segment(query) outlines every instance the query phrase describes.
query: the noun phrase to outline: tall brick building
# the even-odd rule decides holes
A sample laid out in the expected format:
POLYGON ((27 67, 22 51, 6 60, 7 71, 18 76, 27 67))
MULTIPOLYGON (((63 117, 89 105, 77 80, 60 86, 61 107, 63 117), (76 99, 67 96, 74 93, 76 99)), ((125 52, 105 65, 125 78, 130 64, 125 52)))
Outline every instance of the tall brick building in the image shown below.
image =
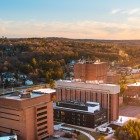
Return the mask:
POLYGON ((85 82, 67 81, 57 81, 56 85, 57 87, 56 91, 57 101, 75 101, 82 102, 86 103, 87 101, 96 102, 100 103, 101 107, 108 110, 108 119, 111 121, 118 119, 119 113, 119 97, 120 87, 119 85, 107 84, 97 84, 85 82))
POLYGON ((106 82, 107 78, 107 76, 108 64, 105 62, 85 62, 82 61, 78 62, 78 63, 74 65, 74 79, 80 79, 82 81, 92 81, 96 80, 99 81, 106 82))
POLYGON ((90 62, 84 61, 79 61, 78 63, 74 65, 74 80, 70 81, 63 81, 61 80, 56 82, 56 93, 57 101, 74 101, 86 103, 87 101, 94 102, 98 102, 101 106, 101 108, 106 109, 107 109, 107 113, 108 121, 112 121, 118 119, 119 115, 119 97, 120 87, 119 85, 109 84, 105 84, 107 81, 107 76, 108 66, 106 62, 98 62, 100 61, 95 62, 89 61, 90 62))
POLYGON ((44 94, 39 92, 25 93, 15 92, 11 92, 13 93, 9 93, 1 95, 0 96, 0 135, 8 134, 12 131, 17 134, 19 139, 22 140, 44 140, 48 137, 53 134, 53 105, 51 99, 50 94, 44 94))

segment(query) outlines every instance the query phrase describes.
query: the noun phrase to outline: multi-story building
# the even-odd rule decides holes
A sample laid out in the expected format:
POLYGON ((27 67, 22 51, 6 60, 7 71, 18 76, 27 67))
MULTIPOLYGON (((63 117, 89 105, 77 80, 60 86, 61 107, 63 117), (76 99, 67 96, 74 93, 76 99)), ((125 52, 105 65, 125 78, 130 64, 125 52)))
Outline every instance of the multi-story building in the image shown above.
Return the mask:
POLYGON ((133 97, 138 98, 140 97, 140 82, 136 82, 136 83, 129 84, 127 85, 127 89, 125 90, 124 95, 128 97, 132 97, 133 99, 133 97))
POLYGON ((106 83, 113 84, 118 84, 121 78, 121 74, 116 73, 116 71, 108 71, 107 74, 107 79, 106 83))
POLYGON ((8 93, 0 95, 0 135, 9 134, 12 129, 13 133, 17 134, 19 140, 44 140, 48 137, 53 134, 53 103, 52 103, 50 94, 46 94, 38 92, 34 92, 30 93, 22 92, 15 91, 15 92, 8 93))
POLYGON ((68 101, 70 102, 57 102, 55 106, 54 107, 54 120, 60 122, 62 122, 70 124, 82 126, 87 127, 93 128, 103 123, 107 122, 107 110, 101 108, 99 103, 93 102, 86 102, 85 104, 80 102, 68 101))
POLYGON ((119 85, 107 84, 103 84, 87 82, 66 81, 63 81, 61 80, 56 82, 56 93, 57 101, 76 101, 85 103, 88 101, 94 102, 98 102, 100 104, 101 108, 107 109, 108 115, 108 120, 111 121, 118 119, 119 113, 119 97, 120 87, 119 85))
POLYGON ((74 65, 74 79, 84 81, 93 81, 95 80, 99 81, 106 82, 107 78, 108 64, 105 62, 97 62, 99 61, 94 62, 90 61, 92 62, 88 61, 80 61, 74 65))

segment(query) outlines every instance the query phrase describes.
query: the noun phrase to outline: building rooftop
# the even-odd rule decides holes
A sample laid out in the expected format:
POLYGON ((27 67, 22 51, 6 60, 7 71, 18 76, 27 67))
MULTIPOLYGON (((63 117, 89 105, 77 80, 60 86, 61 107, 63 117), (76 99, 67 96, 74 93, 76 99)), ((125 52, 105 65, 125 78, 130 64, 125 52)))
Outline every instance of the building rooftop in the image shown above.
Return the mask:
POLYGON ((65 102, 56 102, 58 103, 54 104, 54 108, 59 108, 65 110, 71 110, 81 112, 94 113, 96 111, 100 111, 100 104, 96 102, 89 102, 85 103, 74 101, 67 101, 65 102))
POLYGON ((60 80, 56 82, 56 84, 57 88, 62 87, 69 88, 73 89, 72 88, 79 90, 77 89, 82 90, 82 89, 85 90, 91 90, 96 92, 97 91, 106 92, 104 93, 111 94, 116 94, 120 92, 120 87, 119 85, 111 84, 98 83, 84 82, 73 81, 75 80, 72 81, 68 80, 60 80))
POLYGON ((6 136, 0 137, 0 140, 17 140, 17 136, 15 135, 11 136, 6 136))
POLYGON ((35 92, 18 91, 14 91, 12 92, 11 92, 3 94, 0 95, 0 108, 1 106, 4 107, 18 109, 28 108, 29 107, 40 104, 40 103, 44 103, 52 101, 51 100, 51 96, 48 94, 37 92, 33 93, 35 92))
POLYGON ((55 89, 47 88, 43 88, 45 89, 41 89, 33 90, 33 93, 41 93, 48 94, 56 92, 56 90, 55 89))
POLYGON ((108 62, 101 62, 100 60, 94 61, 90 60, 92 61, 86 60, 80 60, 76 63, 79 64, 106 64, 108 62))
POLYGON ((137 83, 128 84, 127 86, 140 86, 140 82, 135 82, 137 83))
POLYGON ((31 92, 26 92, 26 89, 24 92, 23 90, 19 91, 13 91, 8 93, 2 94, 0 94, 0 98, 10 99, 15 100, 25 100, 38 97, 42 96, 44 94, 48 94, 56 92, 56 90, 48 88, 43 89, 34 90, 31 92))
POLYGON ((35 98, 41 96, 41 94, 34 93, 30 92, 32 93, 28 93, 20 91, 14 91, 16 92, 5 93, 7 94, 2 94, 0 95, 0 99, 5 98, 6 99, 19 100, 26 100, 31 98, 35 98))

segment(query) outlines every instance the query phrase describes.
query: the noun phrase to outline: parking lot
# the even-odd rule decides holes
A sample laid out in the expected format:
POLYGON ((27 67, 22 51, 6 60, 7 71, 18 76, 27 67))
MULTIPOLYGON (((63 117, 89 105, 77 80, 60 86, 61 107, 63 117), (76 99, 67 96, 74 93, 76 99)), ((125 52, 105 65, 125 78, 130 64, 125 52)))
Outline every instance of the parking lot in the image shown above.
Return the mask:
POLYGON ((140 106, 133 106, 125 105, 121 107, 120 106, 119 113, 120 116, 135 117, 140 119, 140 106))

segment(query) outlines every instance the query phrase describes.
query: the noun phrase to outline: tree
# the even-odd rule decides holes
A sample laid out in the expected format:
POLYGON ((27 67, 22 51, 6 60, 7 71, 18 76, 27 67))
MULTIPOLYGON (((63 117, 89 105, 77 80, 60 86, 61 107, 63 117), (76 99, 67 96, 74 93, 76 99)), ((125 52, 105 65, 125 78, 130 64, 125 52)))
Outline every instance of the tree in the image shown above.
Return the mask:
POLYGON ((97 140, 105 140, 105 138, 106 137, 102 136, 97 140))
POLYGON ((120 88, 120 93, 122 96, 125 91, 127 87, 127 80, 125 75, 121 75, 120 82, 119 80, 120 88))
POLYGON ((46 81, 46 83, 49 83, 51 78, 51 74, 48 70, 45 75, 46 81))
POLYGON ((33 68, 36 68, 37 64, 37 62, 35 58, 32 58, 31 64, 33 68))
POLYGON ((52 88, 56 87, 55 86, 55 81, 51 79, 50 79, 49 83, 49 87, 52 88))
POLYGON ((140 121, 137 121, 131 120, 129 121, 123 126, 119 128, 115 131, 115 136, 120 140, 140 140, 140 121))

